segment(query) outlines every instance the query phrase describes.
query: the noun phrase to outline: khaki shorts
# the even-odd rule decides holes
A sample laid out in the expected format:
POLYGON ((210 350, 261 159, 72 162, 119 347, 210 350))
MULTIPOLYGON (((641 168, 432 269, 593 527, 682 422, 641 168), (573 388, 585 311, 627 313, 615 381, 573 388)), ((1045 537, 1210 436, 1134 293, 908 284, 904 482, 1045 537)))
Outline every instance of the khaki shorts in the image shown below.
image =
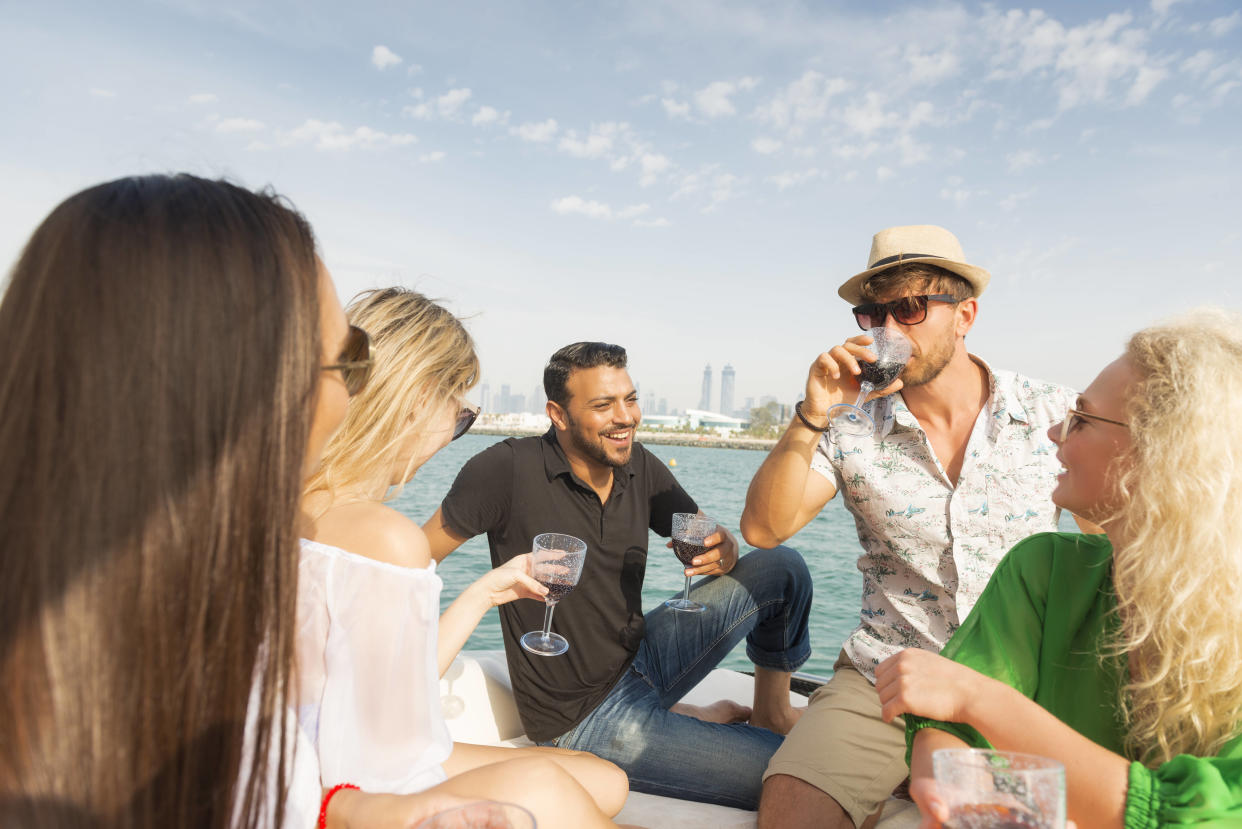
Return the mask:
POLYGON ((811 696, 807 710, 769 762, 763 779, 776 775, 788 775, 806 782, 831 796, 851 817, 856 827, 874 813, 906 777, 904 721, 899 717, 890 725, 881 719, 881 705, 873 684, 859 673, 843 650, 834 666, 834 676, 811 696))

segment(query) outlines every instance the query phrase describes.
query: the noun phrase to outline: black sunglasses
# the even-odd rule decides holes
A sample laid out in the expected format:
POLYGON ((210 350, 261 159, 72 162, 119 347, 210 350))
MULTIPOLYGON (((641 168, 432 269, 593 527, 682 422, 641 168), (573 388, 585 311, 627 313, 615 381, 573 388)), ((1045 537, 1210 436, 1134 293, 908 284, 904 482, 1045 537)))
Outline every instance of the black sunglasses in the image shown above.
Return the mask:
POLYGON ((465 406, 458 414, 451 440, 456 440, 467 432, 475 422, 481 409, 475 407, 465 406))
POLYGON ((355 396, 365 388, 370 377, 374 364, 374 352, 368 332, 351 324, 347 338, 339 357, 339 362, 333 364, 322 366, 322 370, 339 370, 349 396, 355 396))
POLYGON ((928 301, 935 301, 956 304, 962 301, 953 296, 944 294, 932 294, 903 297, 891 302, 877 303, 867 303, 854 307, 852 311, 860 328, 864 330, 884 326, 887 317, 891 315, 897 323, 904 325, 916 325, 926 320, 928 301))

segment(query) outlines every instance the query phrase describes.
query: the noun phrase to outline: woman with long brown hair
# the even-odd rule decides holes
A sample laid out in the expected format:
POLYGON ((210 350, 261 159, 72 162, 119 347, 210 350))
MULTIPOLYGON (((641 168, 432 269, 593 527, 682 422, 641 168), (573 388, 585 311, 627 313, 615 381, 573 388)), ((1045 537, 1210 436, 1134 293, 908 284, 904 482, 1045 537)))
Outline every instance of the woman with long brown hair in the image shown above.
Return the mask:
MULTIPOLYGON (((197 827, 313 826, 321 811, 318 766, 292 715, 299 506, 303 482, 370 368, 366 334, 348 326, 307 222, 274 196, 180 174, 126 178, 87 189, 58 205, 34 233, 10 274, 0 309, 0 647, 0 826, 197 827)), ((424 813, 459 801, 424 803, 347 791, 322 808, 328 825, 410 825, 424 813)))

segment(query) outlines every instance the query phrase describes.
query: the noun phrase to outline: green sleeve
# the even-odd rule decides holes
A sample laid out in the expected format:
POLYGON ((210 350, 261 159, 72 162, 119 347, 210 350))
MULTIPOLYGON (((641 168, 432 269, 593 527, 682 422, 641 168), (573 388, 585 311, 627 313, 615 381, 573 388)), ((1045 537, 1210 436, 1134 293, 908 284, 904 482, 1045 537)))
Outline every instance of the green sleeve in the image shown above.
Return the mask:
MULTIPOLYGON (((1038 665, 1053 550, 1057 535, 1041 534, 1024 540, 1015 546, 997 568, 972 611, 941 652, 944 656, 1006 683, 1032 698, 1038 682, 1038 665)), ((934 727, 951 733, 973 747, 990 748, 990 744, 971 726, 960 723, 945 723, 907 714, 906 718, 907 758, 909 764, 915 732, 923 728, 934 727)))
POLYGON ((1124 819, 1125 829, 1157 829, 1161 827, 1191 825, 1205 829, 1209 827, 1242 827, 1242 738, 1236 738, 1219 757, 1200 758, 1187 755, 1180 755, 1154 769, 1149 769, 1137 762, 1131 764, 1124 819))

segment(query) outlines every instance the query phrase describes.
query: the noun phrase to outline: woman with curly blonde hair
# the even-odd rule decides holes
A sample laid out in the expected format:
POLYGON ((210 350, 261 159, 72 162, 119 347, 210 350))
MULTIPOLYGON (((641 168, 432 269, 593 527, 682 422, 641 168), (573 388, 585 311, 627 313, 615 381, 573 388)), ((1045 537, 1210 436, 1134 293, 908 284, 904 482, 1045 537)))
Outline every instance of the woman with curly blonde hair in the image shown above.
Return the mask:
POLYGON ((930 827, 948 818, 947 807, 930 778, 932 750, 965 745, 1040 754, 1065 763, 1069 816, 1083 827, 1242 826, 1242 621, 1237 592, 1242 582, 1242 339, 1242 314, 1207 309, 1140 332, 1131 339, 1123 356, 1105 368, 1050 434, 1065 470, 1052 497, 1057 504, 1102 526, 1106 535, 1041 534, 1013 548, 941 656, 907 649, 877 668, 877 688, 888 719, 905 713, 911 754, 911 792, 930 827))
POLYGON ((309 537, 303 541, 299 578, 299 720, 316 745, 324 788, 356 783, 365 791, 437 799, 446 795, 517 802, 534 813, 540 827, 610 827, 629 790, 624 773, 612 764, 587 754, 558 749, 494 747, 452 743, 440 707, 439 680, 487 609, 520 598, 542 599, 547 590, 528 575, 528 554, 486 574, 469 587, 439 617, 440 579, 422 528, 384 503, 437 451, 468 430, 478 411, 464 400, 480 373, 471 337, 454 315, 417 292, 391 287, 363 294, 347 310, 351 323, 371 333, 375 365, 366 388, 353 399, 342 426, 328 444, 318 471, 309 479, 302 505, 309 537))

